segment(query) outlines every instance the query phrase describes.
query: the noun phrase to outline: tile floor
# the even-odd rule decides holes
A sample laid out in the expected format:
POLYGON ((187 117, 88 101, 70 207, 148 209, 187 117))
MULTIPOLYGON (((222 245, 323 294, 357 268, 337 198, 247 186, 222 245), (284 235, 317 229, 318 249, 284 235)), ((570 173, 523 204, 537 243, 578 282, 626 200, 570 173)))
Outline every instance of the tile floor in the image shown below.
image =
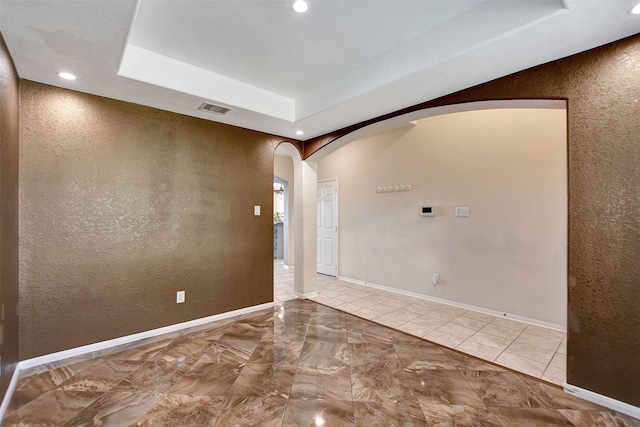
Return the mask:
POLYGON ((640 426, 640 421, 565 394, 560 388, 410 335, 308 300, 290 300, 268 309, 137 342, 84 357, 75 358, 23 372, 2 425, 7 426, 304 426, 523 426, 640 426))
POLYGON ((274 263, 274 302, 278 304, 288 300, 296 299, 296 297, 293 293, 294 279, 294 269, 291 267, 285 267, 282 260, 276 260, 274 263))
MULTIPOLYGON (((320 303, 431 341, 559 385, 563 385, 566 369, 566 333, 469 310, 354 284, 318 274, 318 297, 311 299, 320 303)), ((285 268, 281 260, 274 263, 274 294, 277 302, 295 298, 293 294, 293 268, 285 268)))

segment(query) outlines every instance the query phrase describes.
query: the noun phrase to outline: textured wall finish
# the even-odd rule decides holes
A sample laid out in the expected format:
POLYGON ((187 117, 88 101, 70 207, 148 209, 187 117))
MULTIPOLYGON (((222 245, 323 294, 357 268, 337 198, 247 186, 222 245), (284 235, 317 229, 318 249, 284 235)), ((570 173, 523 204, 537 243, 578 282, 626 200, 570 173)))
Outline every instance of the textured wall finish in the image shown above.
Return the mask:
POLYGON ((0 320, 2 329, 0 346, 1 366, 1 395, 4 396, 18 361, 18 318, 17 314, 18 294, 18 155, 19 113, 18 109, 19 99, 19 83, 17 74, 3 38, 0 33, 0 300, 3 316, 0 320))
POLYGON ((266 302, 273 300, 273 245, 272 211, 273 152, 282 139, 261 133, 30 82, 21 81, 20 218, 20 359, 28 358, 266 302), (186 304, 175 304, 177 290, 186 290, 186 304), (262 205, 263 216, 253 216, 253 205, 262 205))
POLYGON ((495 99, 568 99, 569 235, 569 268, 567 381, 571 384, 640 407, 640 264, 637 257, 640 251, 640 126, 640 34, 605 46, 521 72, 321 137, 304 144, 306 157, 337 138, 373 122, 412 111, 436 106, 495 99))

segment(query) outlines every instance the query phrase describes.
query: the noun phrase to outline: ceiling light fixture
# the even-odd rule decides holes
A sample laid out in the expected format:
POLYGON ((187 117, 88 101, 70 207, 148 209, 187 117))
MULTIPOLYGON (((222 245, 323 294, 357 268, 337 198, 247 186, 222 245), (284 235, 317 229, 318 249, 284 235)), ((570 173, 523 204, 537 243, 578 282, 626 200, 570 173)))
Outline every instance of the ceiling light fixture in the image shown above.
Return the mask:
POLYGON ((307 11, 309 7, 308 3, 306 1, 302 0, 295 0, 297 1, 293 2, 291 6, 294 11, 298 13, 303 13, 307 11))
POLYGON ((636 15, 640 14, 640 3, 638 3, 628 12, 631 14, 636 15))
POLYGON ((296 135, 302 135, 305 133, 301 130, 297 130, 296 133, 296 135))
POLYGON ((62 72, 58 74, 59 76, 60 77, 67 80, 76 80, 76 76, 70 73, 66 72, 62 72))

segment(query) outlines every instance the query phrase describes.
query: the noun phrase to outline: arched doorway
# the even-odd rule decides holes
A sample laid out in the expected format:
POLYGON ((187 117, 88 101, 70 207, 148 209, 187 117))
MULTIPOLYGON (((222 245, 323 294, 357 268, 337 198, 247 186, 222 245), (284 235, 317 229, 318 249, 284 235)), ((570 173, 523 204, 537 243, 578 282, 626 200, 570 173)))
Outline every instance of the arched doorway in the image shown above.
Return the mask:
MULTIPOLYGON (((343 289, 325 294, 321 285, 319 302, 362 316, 401 330, 416 331, 426 338, 518 370, 517 364, 528 363, 526 373, 559 383, 564 379, 563 353, 558 350, 567 347, 562 333, 566 316, 566 189, 566 103, 562 100, 518 100, 477 102, 422 110, 360 129, 334 141, 306 159, 318 163, 317 178, 339 177, 344 188, 340 195, 352 203, 341 204, 341 232, 345 232, 339 279, 347 285, 343 289), (536 121, 520 115, 522 127, 497 118, 491 122, 497 127, 521 132, 515 141, 527 142, 531 152, 507 145, 507 152, 484 152, 467 158, 460 169, 451 168, 449 150, 458 150, 456 156, 468 148, 477 149, 481 141, 494 141, 496 150, 499 136, 479 133, 491 123, 486 118, 498 115, 499 110, 512 110, 511 116, 526 114, 525 110, 552 111, 555 147, 565 154, 546 158, 540 134, 520 131, 536 121), (479 334, 480 330, 494 321, 521 329, 523 342, 529 331, 549 334, 556 353, 542 354, 524 353, 522 342, 478 343, 482 334, 499 333, 498 328, 479 334), (412 315, 392 308, 393 294, 400 295, 398 305, 412 297, 443 304, 442 325, 424 318, 413 324, 412 315), (423 119, 441 123, 432 127, 441 136, 437 150, 424 157, 424 147, 417 146, 433 137, 415 122, 423 119), (478 124, 477 130, 467 132, 456 147, 447 144, 446 130, 460 131, 470 127, 472 122, 478 124), (384 144, 385 139, 409 140, 408 134, 421 135, 412 139, 409 147, 399 148, 384 144), (418 209, 422 204, 435 206, 435 219, 420 218, 418 209), (553 181, 542 175, 523 179, 527 172, 547 169, 554 167, 553 181), (351 285, 363 286, 359 290, 365 301, 340 298, 356 288, 351 285), (371 296, 380 291, 393 292, 377 301, 379 312, 373 309, 371 296), (326 169, 326 159, 343 148, 350 152, 336 157, 326 169), (481 313, 472 321, 463 320, 466 309, 481 313), (389 187, 406 187, 413 184, 413 191, 404 193, 389 187), (500 156, 508 160, 502 167, 492 160, 500 156), (520 169, 515 160, 526 160, 528 169, 520 169), (432 283, 433 272, 439 272, 440 283, 432 283), (455 123, 449 117, 471 115, 455 123), (501 168, 510 170, 511 176, 500 176, 501 168), (464 330, 454 323, 445 328, 452 321, 465 322, 464 330), (466 215, 456 213, 458 206, 466 207, 466 215), (548 277, 540 274, 548 267, 553 267, 548 277), (446 180, 471 183, 454 186, 446 180), (554 248, 539 249, 553 240, 554 248), (470 179, 472 168, 482 173, 470 179), (543 209, 555 205, 553 213, 543 209), (354 148, 359 142, 367 149, 354 148), (511 201, 498 205, 492 201, 511 201), (425 170, 438 171, 430 176, 425 170), (342 168, 351 173, 342 176, 342 168), (534 329, 541 326, 557 329, 534 329), (372 170, 383 171, 376 176, 372 170), (553 200, 546 200, 554 192, 553 200)), ((540 123, 537 129, 548 129, 540 123)))
POLYGON ((286 218, 288 228, 287 233, 288 271, 293 267, 293 289, 291 290, 291 277, 287 277, 287 285, 286 290, 281 291, 282 296, 288 297, 309 298, 317 295, 316 288, 316 245, 315 236, 316 194, 317 176, 315 168, 315 163, 303 161, 300 152, 293 144, 286 142, 279 144, 274 153, 274 165, 278 157, 290 158, 293 170, 293 179, 288 179, 288 214, 286 218))
POLYGON ((293 294, 294 286, 294 263, 293 238, 295 234, 293 231, 292 220, 295 197, 293 193, 295 192, 293 157, 281 144, 274 154, 274 275, 274 302, 279 303, 297 297, 293 294))

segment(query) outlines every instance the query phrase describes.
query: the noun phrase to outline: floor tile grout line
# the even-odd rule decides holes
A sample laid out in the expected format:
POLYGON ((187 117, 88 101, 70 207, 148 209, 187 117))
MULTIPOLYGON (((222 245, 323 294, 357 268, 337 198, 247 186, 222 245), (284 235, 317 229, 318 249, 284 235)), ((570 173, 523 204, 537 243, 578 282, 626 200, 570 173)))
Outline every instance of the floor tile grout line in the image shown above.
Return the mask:
MULTIPOLYGON (((544 369, 541 378, 543 377, 547 370, 550 366, 555 357, 558 353, 557 352, 561 345, 562 345, 562 340, 558 345, 547 365, 544 369)), ((566 371, 566 366, 565 369, 566 371)))
MULTIPOLYGON (((492 362, 498 359, 506 350, 506 347, 504 351, 503 349, 501 352, 492 362)), ((442 345, 448 348, 454 348, 455 350, 455 347, 451 347, 441 344, 438 343, 438 345, 442 345)), ((514 338, 507 347, 508 348, 515 340, 514 338)), ((534 362, 540 363, 540 362, 533 359, 528 359, 533 361, 534 362)), ((523 330, 517 335, 519 336, 525 331, 523 330)), ((467 354, 475 357, 479 357, 472 354, 466 353, 467 354)), ((506 367, 509 369, 513 369, 506 366, 500 365, 501 366, 506 367)), ((376 321, 372 319, 367 319, 365 320, 369 320, 376 321)), ((479 358, 486 361, 487 361, 487 359, 479 358)), ((420 337, 418 338, 422 338, 426 339, 426 337, 420 337)), ((542 379, 541 377, 537 377, 535 378, 542 379)), ((520 371, 519 371, 515 371, 517 372, 524 373, 520 371)), ((332 306, 326 305, 330 308, 332 306)), ((389 327, 388 325, 384 325, 384 326, 389 327)), ((494 335, 495 336, 499 337, 500 336, 494 335)), ((543 371, 543 373, 541 376, 545 373, 543 371)), ((503 338, 505 337, 501 337, 499 338, 503 338)), ((500 317, 495 317, 498 318, 500 317)), ((494 334, 489 334, 492 335, 494 334)))
MULTIPOLYGON (((351 346, 348 340, 348 330, 347 331, 347 346, 349 361, 349 375, 351 399, 353 414, 353 423, 354 427, 357 425, 356 413, 355 408, 355 396, 353 390, 353 378, 352 361, 351 346)), ((348 321, 345 317, 345 325, 347 329, 348 327, 348 321)))
MULTIPOLYGON (((470 359, 482 360, 482 358, 477 357, 453 348, 449 348, 438 343, 431 342, 430 340, 418 337, 414 335, 383 324, 379 324, 371 319, 361 319, 365 322, 371 324, 376 324, 384 329, 389 337, 389 338, 393 338, 392 332, 420 341, 429 343, 443 350, 448 359, 452 362, 458 372, 465 366, 461 360, 459 364, 453 358, 452 354, 458 354, 470 359)), ((146 356, 140 360, 141 364, 136 369, 125 376, 125 379, 139 370, 147 363, 151 362, 159 358, 168 351, 175 344, 188 334, 186 332, 177 337, 173 337, 168 343, 162 343, 162 350, 159 351, 150 356, 146 356)), ((314 302, 309 300, 305 304, 318 307, 322 306, 326 307, 329 312, 334 313, 342 313, 342 316, 345 317, 345 327, 349 330, 349 322, 346 316, 352 316, 355 318, 359 318, 359 316, 355 316, 351 313, 325 304, 314 302)), ((526 376, 539 383, 544 383, 557 388, 559 387, 556 385, 549 384, 549 382, 536 377, 519 372, 507 367, 500 367, 504 370, 516 373, 519 377, 521 383, 526 376)), ((147 392, 157 395, 158 399, 154 403, 142 416, 144 419, 162 399, 169 394, 169 391, 162 393, 156 393, 152 391, 147 392)), ((356 413, 356 401, 353 394, 353 383, 351 383, 351 391, 353 414, 354 419, 353 423, 357 424, 356 413)), ((535 395, 540 391, 534 388, 534 384, 528 381, 524 383, 530 391, 535 395)), ((350 376, 353 365, 353 359, 350 345, 348 345, 349 351, 348 356, 349 354, 350 376)), ((286 410, 290 401, 288 397, 284 406, 285 410, 282 414, 281 426, 283 424, 286 414, 286 410)), ((243 321, 248 323, 251 319, 237 319, 229 324, 237 324, 243 321)), ((306 320, 305 341, 306 341, 307 336, 306 332, 308 329, 311 317, 306 320)), ((399 358, 398 348, 392 341, 395 353, 399 358)), ((427 418, 422 405, 418 402, 422 411, 423 416, 427 418)), ((98 397, 94 402, 97 401, 110 391, 107 391, 98 397)), ((265 316, 269 314, 273 315, 275 312, 266 310, 265 316)), ((146 355, 153 354, 148 351, 143 351, 140 353, 146 355)), ((84 408, 79 413, 92 406, 93 402, 84 408)), ((296 368, 299 365, 301 354, 296 363, 296 368)), ((411 386, 414 395, 415 397, 416 390, 411 386)), ((405 378, 408 372, 403 369, 405 378)), ((264 333, 262 333, 260 341, 264 338, 264 333)), ((204 347, 209 347, 213 344, 208 344, 204 347)), ((111 391, 116 388, 117 385, 111 388, 111 391)), ((486 406, 486 402, 481 399, 484 405, 486 406)), ((464 378, 467 384, 468 382, 467 378, 464 378)), ((504 421, 499 421, 504 425, 504 421)), ((107 356, 103 356, 102 358, 109 357, 107 356)), ((124 379, 120 381, 120 383, 125 380, 124 379)), ((73 417, 77 417, 76 413, 73 417)), ((188 354, 194 354, 195 352, 188 354)), ((253 351, 255 352, 255 347, 253 351)), ((492 364, 497 366, 497 364, 492 364)))
MULTIPOLYGON (((495 360, 499 359, 508 349, 522 333, 523 332, 520 332, 517 337, 513 339, 509 345, 501 352, 499 356, 494 359, 495 360)), ((544 372, 544 369, 543 372, 541 375, 542 376, 544 372)))
MULTIPOLYGON (((444 345, 427 339, 423 337, 416 337, 416 336, 394 328, 392 328, 383 324, 379 323, 374 320, 363 318, 353 314, 354 313, 345 313, 346 314, 350 314, 359 318, 365 321, 367 321, 388 329, 392 329, 396 332, 404 334, 409 336, 448 350, 452 350, 464 355, 481 361, 490 363, 500 368, 505 369, 509 371, 545 382, 556 387, 560 387, 560 386, 530 375, 505 366, 492 362, 486 360, 481 358, 474 355, 469 354, 444 345)), ((340 310, 330 306, 314 301, 312 302, 336 310, 340 310)))
POLYGON ((411 382, 406 371, 402 365, 402 362, 400 356, 397 351, 395 344, 393 342, 393 338, 392 340, 392 345, 397 356, 401 363, 401 366, 406 379, 409 383, 411 390, 422 413, 426 422, 428 419, 427 414, 426 414, 424 409, 418 398, 414 388, 411 384, 411 382))
POLYGON ((309 318, 306 322, 306 326, 303 341, 303 345, 300 350, 300 353, 295 364, 296 368, 287 399, 287 401, 281 424, 281 426, 284 425, 285 420, 289 409, 289 405, 296 377, 298 376, 298 372, 300 360, 302 356, 302 352, 304 348, 304 344, 306 343, 306 339, 309 325, 310 321, 311 314, 310 312, 309 318))
MULTIPOLYGON (((538 360, 533 359, 529 357, 507 352, 507 351, 510 346, 509 346, 494 360, 496 360, 503 354, 505 353, 526 359, 533 362, 542 364, 545 362, 541 362, 538 360)), ((553 359, 553 355, 550 360, 545 366, 540 376, 535 378, 543 380, 545 379, 541 378, 545 375, 544 374, 549 366, 549 365, 553 359)), ((520 371, 516 371, 516 372, 520 372, 524 374, 529 375, 524 372, 520 371)), ((515 338, 512 343, 515 342, 515 338)), ((554 351, 554 355, 555 357, 555 353, 554 351)))
MULTIPOLYGON (((493 336, 509 340, 508 345, 503 349, 489 346, 501 352, 496 357, 491 360, 487 358, 482 358, 471 353, 465 353, 472 356, 477 357, 483 360, 493 362, 493 363, 506 353, 529 360, 537 364, 544 364, 546 363, 526 356, 521 356, 517 354, 508 352, 509 347, 511 347, 522 334, 526 332, 529 326, 538 326, 515 320, 487 314, 493 318, 469 337, 465 338, 445 332, 441 331, 441 333, 456 339, 462 339, 462 342, 452 346, 440 344, 447 348, 455 349, 468 341, 474 342, 479 345, 487 345, 470 339, 479 332, 483 331, 486 326, 493 324, 503 328, 516 330, 519 333, 512 339, 507 338, 488 332, 483 332, 493 336), (500 325, 498 319, 504 320, 515 323, 519 325, 518 329, 515 329, 508 326, 500 325), (521 328, 524 324, 524 329, 519 329, 521 328)), ((358 316, 368 320, 373 321, 386 327, 391 327, 386 323, 378 322, 374 319, 385 316, 410 305, 418 303, 419 299, 403 295, 392 295, 389 297, 406 303, 401 307, 395 308, 391 311, 380 314, 370 317, 358 316), (417 301, 407 302, 412 300, 412 299, 417 301)), ((465 310, 456 317, 437 327, 431 331, 423 335, 417 335, 409 334, 419 338, 428 339, 426 336, 438 330, 457 319, 461 317, 467 317, 464 315, 472 312, 476 313, 472 310, 465 310)), ((318 287, 319 297, 322 297, 322 287, 326 286, 333 290, 337 282, 343 283, 339 279, 335 278, 333 284, 323 278, 318 287)), ((566 332, 551 358, 546 364, 538 377, 541 380, 556 355, 558 350, 564 339, 566 339, 566 332)), ((361 308, 357 310, 343 310, 347 313, 357 315, 358 311, 368 310, 374 312, 376 311, 370 308, 382 304, 380 303, 375 303, 375 304, 365 307, 360 306, 361 308)), ((424 316, 429 313, 439 309, 447 305, 442 303, 432 302, 436 305, 429 308, 424 314, 417 317, 413 320, 424 316)), ((347 290, 355 289, 359 292, 364 292, 360 290, 361 286, 348 284, 347 290)), ((357 297, 350 301, 352 303, 356 305, 359 300, 367 299, 367 295, 361 297, 357 297)), ((403 321, 401 324, 393 326, 393 329, 400 330, 397 328, 412 322, 411 320, 407 321, 403 321)), ((316 301, 330 308, 341 309, 332 304, 316 301)), ((375 297, 386 291, 381 290, 375 290, 375 297)), ((548 337, 532 333, 531 334, 544 339, 548 339, 548 337)), ((338 299, 339 298, 326 297, 325 299, 329 301, 338 299)), ((446 310, 439 310, 445 312, 450 313, 446 310)), ((545 329, 547 329, 539 325, 538 327, 545 329)), ((477 319, 471 317, 472 321, 477 319)), ((524 373, 525 372, 515 370, 518 372, 524 373)), ((505 365, 501 365, 499 366, 508 367, 505 365)), ((422 327, 431 329, 431 327, 422 327)))

